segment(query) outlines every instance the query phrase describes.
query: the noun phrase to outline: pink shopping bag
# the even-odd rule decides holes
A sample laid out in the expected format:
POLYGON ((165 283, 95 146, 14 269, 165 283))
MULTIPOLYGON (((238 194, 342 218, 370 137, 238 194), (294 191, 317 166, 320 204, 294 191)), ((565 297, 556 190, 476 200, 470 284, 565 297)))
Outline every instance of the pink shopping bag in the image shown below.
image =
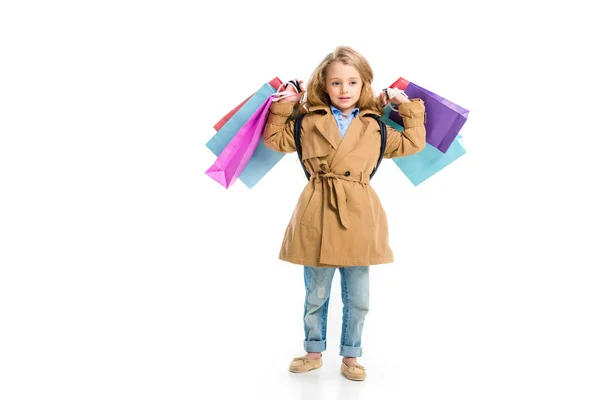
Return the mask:
POLYGON ((219 155, 214 163, 205 173, 226 188, 230 187, 237 179, 247 164, 254 152, 262 135, 270 105, 274 98, 270 95, 266 100, 240 129, 219 155))
POLYGON ((267 98, 239 130, 219 155, 214 163, 205 173, 226 188, 232 185, 242 172, 253 155, 261 139, 266 122, 271 103, 296 94, 292 91, 286 90, 269 95, 267 98))

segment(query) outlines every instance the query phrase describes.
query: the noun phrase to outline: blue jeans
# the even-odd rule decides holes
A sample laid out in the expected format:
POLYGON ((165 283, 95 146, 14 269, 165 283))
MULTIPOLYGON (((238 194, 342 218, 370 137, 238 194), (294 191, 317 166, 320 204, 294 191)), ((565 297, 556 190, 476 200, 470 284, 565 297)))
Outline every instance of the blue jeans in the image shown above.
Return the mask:
POLYGON ((341 291, 343 306, 343 312, 340 349, 340 355, 346 357, 358 357, 362 356, 361 338, 365 317, 369 309, 369 266, 363 266, 337 268, 329 267, 312 267, 304 266, 304 276, 306 292, 304 312, 304 324, 305 336, 304 347, 307 352, 323 352, 326 348, 327 316, 331 285, 335 271, 339 268, 341 279, 341 291))

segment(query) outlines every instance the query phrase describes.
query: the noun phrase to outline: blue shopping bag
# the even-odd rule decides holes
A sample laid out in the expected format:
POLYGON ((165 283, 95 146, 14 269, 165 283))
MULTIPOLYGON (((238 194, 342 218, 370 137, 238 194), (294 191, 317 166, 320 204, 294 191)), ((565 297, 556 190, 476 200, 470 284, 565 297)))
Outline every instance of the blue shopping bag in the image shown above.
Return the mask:
MULTIPOLYGON (((452 142, 446 152, 444 153, 428 143, 423 150, 415 154, 407 156, 392 158, 394 162, 414 185, 418 185, 438 172, 462 156, 466 153, 463 140, 461 135, 457 134, 456 138, 452 142)), ((388 106, 381 118, 383 122, 399 131, 404 131, 403 127, 395 122, 390 118, 391 108, 388 106)))
MULTIPOLYGON (((245 102, 241 108, 234 114, 230 118, 216 133, 208 142, 206 145, 217 157, 241 128, 266 100, 272 94, 277 91, 268 83, 265 83, 249 100, 245 102)), ((286 155, 266 148, 262 140, 260 140, 253 154, 245 168, 238 178, 241 181, 249 188, 253 187, 286 155)))

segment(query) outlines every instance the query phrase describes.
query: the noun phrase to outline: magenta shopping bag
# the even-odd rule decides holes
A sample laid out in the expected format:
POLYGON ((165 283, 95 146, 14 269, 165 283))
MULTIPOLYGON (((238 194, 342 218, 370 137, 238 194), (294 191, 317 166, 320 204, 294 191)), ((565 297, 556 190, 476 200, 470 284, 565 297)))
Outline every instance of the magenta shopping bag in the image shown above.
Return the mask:
POLYGON ((230 187, 237 179, 248 163, 261 139, 270 106, 275 98, 271 94, 239 130, 219 155, 214 163, 205 173, 226 188, 230 187))
MULTIPOLYGON (((427 115, 425 127, 426 127, 426 139, 427 143, 441 151, 442 153, 446 153, 454 141, 467 119, 469 114, 468 110, 446 99, 403 78, 400 78, 389 87, 397 88, 403 90, 408 97, 413 98, 421 98, 424 102, 427 115)), ((401 117, 393 112, 390 116, 393 121, 403 125, 401 117)))

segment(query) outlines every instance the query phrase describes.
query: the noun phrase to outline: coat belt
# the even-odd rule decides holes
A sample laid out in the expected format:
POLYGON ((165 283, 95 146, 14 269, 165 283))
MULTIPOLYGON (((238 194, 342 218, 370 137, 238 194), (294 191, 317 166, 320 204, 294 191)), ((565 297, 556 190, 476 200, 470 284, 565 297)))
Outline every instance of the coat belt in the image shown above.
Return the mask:
POLYGON ((369 175, 361 173, 353 175, 337 174, 330 172, 325 172, 321 171, 316 174, 311 175, 311 179, 317 184, 323 182, 327 182, 329 200, 330 204, 337 212, 342 225, 347 230, 349 226, 347 205, 346 204, 347 200, 344 186, 340 180, 344 180, 358 182, 365 184, 369 184, 369 175))

